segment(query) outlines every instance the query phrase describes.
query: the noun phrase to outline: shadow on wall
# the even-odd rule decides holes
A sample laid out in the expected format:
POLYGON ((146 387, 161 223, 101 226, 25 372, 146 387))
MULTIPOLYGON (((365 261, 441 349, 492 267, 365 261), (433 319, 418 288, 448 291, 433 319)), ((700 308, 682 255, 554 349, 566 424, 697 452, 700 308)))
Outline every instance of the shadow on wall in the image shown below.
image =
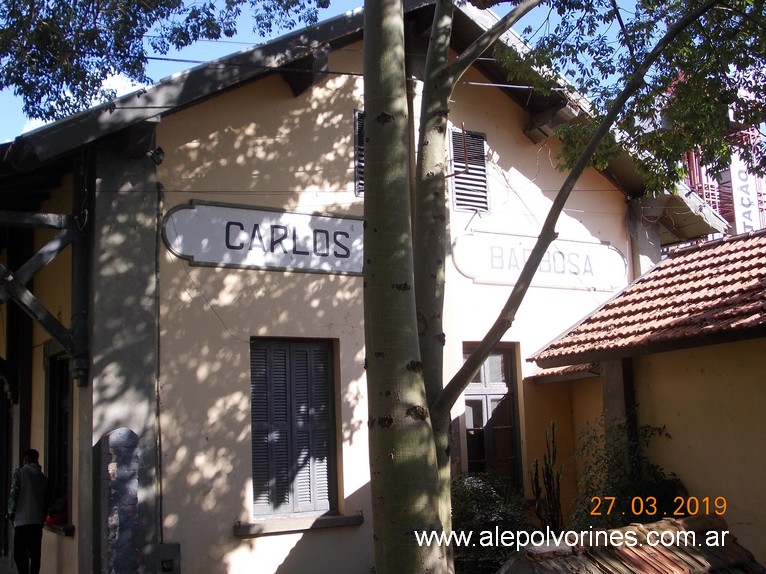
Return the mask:
MULTIPOLYGON (((161 411, 165 537, 196 549, 205 548, 210 573, 218 571, 228 553, 235 552, 244 541, 232 538, 231 529, 236 521, 248 522, 253 502, 252 436, 250 336, 324 338, 329 335, 340 338, 335 358, 338 362, 334 406, 340 432, 336 451, 366 449, 366 440, 358 445, 357 434, 362 428, 366 413, 360 411, 363 389, 363 337, 361 313, 361 282, 359 278, 259 271, 253 284, 245 279, 249 272, 207 272, 182 265, 183 269, 175 278, 163 305, 161 411), (201 523, 220 525, 213 531, 199 528, 201 523)), ((312 460, 298 457, 292 459, 291 477, 297 477, 312 460)), ((349 513, 362 506, 346 500, 349 513)), ((306 411, 308 406, 295 405, 298 411, 306 411)), ((343 460, 343 465, 354 464, 353 460, 343 460)), ((255 540, 257 546, 269 539, 255 540)))
MULTIPOLYGON (((363 525, 337 528, 326 528, 305 532, 276 570, 274 574, 310 574, 346 572, 365 574, 373 570, 372 521, 371 513, 365 513, 363 525)), ((367 482, 359 489, 348 496, 345 501, 349 514, 360 508, 368 508, 370 495, 370 486, 367 482)), ((255 545, 268 544, 268 537, 256 539, 255 545)), ((238 571, 232 568, 231 573, 238 571)))
POLYGON ((362 107, 359 79, 340 75, 323 80, 306 93, 295 98, 286 83, 276 74, 203 103, 188 111, 164 118, 158 132, 165 157, 158 173, 170 201, 174 192, 205 193, 208 201, 215 194, 234 193, 237 203, 254 203, 289 209, 312 207, 321 210, 356 206, 360 215, 362 203, 354 195, 354 110, 362 107))
MULTIPOLYGON (((193 266, 169 253, 163 245, 160 249, 160 369, 159 404, 162 448, 163 532, 166 541, 180 542, 184 569, 214 574, 232 571, 233 562, 263 546, 276 548, 291 561, 313 566, 321 555, 336 569, 343 567, 342 552, 327 552, 331 538, 339 549, 358 536, 357 546, 368 543, 368 526, 345 528, 339 537, 337 528, 306 532, 292 551, 284 551, 286 538, 269 536, 244 541, 231 535, 235 522, 250 522, 254 496, 252 458, 251 337, 331 341, 335 348, 334 402, 337 451, 366 451, 366 439, 356 444, 367 411, 362 413, 363 371, 362 280, 355 276, 193 266), (314 548, 307 555, 301 548, 314 548)), ((159 173, 167 209, 194 199, 256 207, 329 213, 339 217, 361 214, 361 202, 353 193, 353 110, 360 104, 353 96, 353 81, 342 77, 326 79, 308 95, 295 98, 281 79, 275 75, 168 118, 159 131, 166 154, 159 173)), ((367 486, 362 486, 343 501, 349 514, 368 504, 367 486)), ((295 455, 288 475, 297 478, 312 459, 295 455)))

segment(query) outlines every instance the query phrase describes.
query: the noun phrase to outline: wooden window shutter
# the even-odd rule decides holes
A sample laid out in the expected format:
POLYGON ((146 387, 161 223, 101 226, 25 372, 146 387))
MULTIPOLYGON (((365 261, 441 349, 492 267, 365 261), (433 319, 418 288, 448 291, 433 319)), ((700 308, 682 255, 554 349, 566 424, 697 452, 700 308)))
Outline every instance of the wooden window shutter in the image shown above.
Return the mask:
POLYGON ((295 510, 299 512, 323 510, 330 510, 330 429, 331 412, 330 393, 331 386, 330 357, 330 349, 325 345, 316 345, 310 344, 296 348, 294 355, 294 418, 296 459, 295 490, 295 510))
POLYGON ((453 180, 454 200, 456 208, 484 212, 489 212, 489 206, 485 147, 486 137, 481 133, 457 130, 452 130, 452 155, 454 175, 453 180))
POLYGON ((290 512, 290 491, 289 416, 288 350, 274 345, 252 345, 251 350, 251 412, 254 513, 290 512))
POLYGON ((251 397, 252 419, 253 503, 254 515, 281 514, 329 510, 333 505, 333 434, 332 389, 333 381, 331 344, 323 343, 253 340, 251 344, 251 397))
POLYGON ((355 123, 355 191, 356 195, 360 196, 364 194, 364 165, 365 161, 364 136, 364 111, 356 110, 354 115, 355 123))
POLYGON ((269 453, 269 427, 268 372, 267 368, 268 360, 267 350, 260 349, 251 349, 251 417, 254 514, 260 514, 271 511, 270 479, 271 473, 271 467, 269 453))
POLYGON ((314 381, 312 392, 313 398, 313 424, 314 434, 312 438, 313 448, 313 458, 315 510, 329 510, 334 504, 334 491, 331 486, 334 469, 333 453, 335 448, 333 437, 334 426, 333 405, 332 399, 333 377, 331 346, 325 345, 321 347, 312 349, 313 359, 312 370, 314 381))

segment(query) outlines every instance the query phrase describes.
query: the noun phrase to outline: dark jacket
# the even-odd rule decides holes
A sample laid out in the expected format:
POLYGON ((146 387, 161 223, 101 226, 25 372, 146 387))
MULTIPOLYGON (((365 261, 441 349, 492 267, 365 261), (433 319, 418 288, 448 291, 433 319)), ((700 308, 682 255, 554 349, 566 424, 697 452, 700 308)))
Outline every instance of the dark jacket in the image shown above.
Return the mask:
POLYGON ((27 463, 22 467, 15 470, 13 476, 8 504, 8 515, 15 515, 13 521, 15 527, 27 525, 42 525, 45 520, 48 504, 48 480, 38 463, 27 463))

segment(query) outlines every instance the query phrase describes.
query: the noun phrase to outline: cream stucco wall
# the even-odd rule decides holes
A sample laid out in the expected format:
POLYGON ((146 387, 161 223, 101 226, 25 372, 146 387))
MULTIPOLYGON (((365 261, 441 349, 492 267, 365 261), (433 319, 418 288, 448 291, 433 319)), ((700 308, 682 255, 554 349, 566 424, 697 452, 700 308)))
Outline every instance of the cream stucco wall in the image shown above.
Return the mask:
MULTIPOLYGON (((310 563, 313 572, 365 572, 371 567, 371 532, 368 481, 361 277, 310 273, 193 267, 164 250, 160 257, 161 321, 160 341, 163 531, 165 541, 180 541, 184 572, 229 573, 255 568, 260 572, 297 572, 310 563), (231 534, 235 522, 252 523, 249 337, 327 338, 334 341, 337 378, 336 399, 340 512, 352 514, 362 511, 367 520, 360 526, 240 539, 231 534)), ((360 81, 356 76, 332 76, 297 98, 280 76, 275 75, 164 119, 158 130, 158 143, 167 153, 157 175, 164 188, 164 211, 195 199, 232 204, 282 209, 292 212, 360 217, 363 203, 354 195, 354 110, 362 107, 360 81)), ((359 73, 360 44, 331 54, 329 68, 359 73)))
MULTIPOLYGON (((493 88, 464 86, 456 89, 450 117, 454 125, 465 124, 466 129, 486 133, 489 150, 490 194, 491 214, 481 214, 454 210, 451 217, 453 243, 468 232, 485 232, 537 237, 553 200, 566 175, 555 168, 553 161, 557 145, 553 137, 535 145, 521 133, 529 117, 518 106, 510 105, 506 96, 493 88)), ((587 170, 578 181, 557 226, 561 240, 589 242, 605 242, 617 249, 625 259, 625 273, 623 279, 608 289, 594 290, 578 281, 573 273, 569 288, 531 287, 519 311, 514 324, 503 340, 521 342, 521 358, 525 358, 606 300, 629 281, 632 272, 628 260, 629 238, 625 224, 625 196, 595 170, 587 170)), ((462 341, 478 340, 495 319, 512 286, 477 282, 462 274, 453 256, 448 273, 448 329, 461 337, 452 337, 448 344, 462 345, 462 341)), ((530 374, 535 367, 523 360, 522 369, 524 375, 530 374)), ((451 354, 462 360, 461 354, 453 349, 451 354)))
POLYGON ((763 490, 766 479, 766 429, 763 357, 766 352, 766 338, 749 341, 718 345, 652 355, 635 360, 636 395, 638 423, 659 426, 665 425, 672 439, 656 439, 648 452, 651 461, 678 475, 693 496, 710 498, 725 497, 727 504, 725 517, 731 530, 746 548, 752 551, 761 562, 766 562, 766 495, 763 490))
MULTIPOLYGON (((368 572, 372 564, 362 311, 362 278, 353 276, 192 266, 163 247, 159 251, 159 369, 158 394, 161 465, 158 491, 141 491, 140 497, 161 496, 162 541, 181 543, 183 572, 212 574, 248 571, 293 573, 310 564, 312 572, 368 572), (339 496, 341 513, 363 513, 366 521, 359 526, 241 539, 233 535, 234 524, 251 522, 252 493, 249 382, 249 339, 256 336, 330 339, 335 348, 339 496)), ((297 98, 279 75, 273 75, 163 118, 157 129, 157 143, 166 153, 157 171, 161 215, 193 200, 360 218, 364 205, 354 192, 354 109, 362 109, 361 43, 332 52, 328 68, 349 73, 330 75, 297 98)), ((556 142, 531 143, 522 133, 527 115, 496 88, 462 85, 456 90, 451 107, 451 122, 487 134, 491 214, 452 211, 451 224, 453 239, 470 232, 535 236, 564 176, 551 165, 556 142)), ((593 404, 571 405, 569 387, 525 388, 520 381, 531 369, 522 359, 609 297, 616 287, 597 291, 576 284, 571 288, 532 287, 505 341, 518 343, 521 359, 513 376, 520 402, 522 453, 526 465, 536 455, 552 414, 570 428, 586 417, 593 404)), ((448 377, 462 364, 463 343, 479 340, 495 318, 512 286, 484 283, 463 275, 455 258, 448 259, 445 370, 448 377)), ((558 227, 563 239, 609 243, 627 258, 629 239, 624 228, 624 196, 599 174, 589 170, 579 181, 558 227)), ((71 323, 71 257, 68 249, 35 277, 35 294, 65 326, 71 323)), ((35 324, 34 347, 32 442, 45 458, 44 344, 51 337, 35 324)), ((74 511, 75 537, 65 539, 46 532, 44 572, 75 572, 78 567, 78 537, 85 528, 74 511)), ((87 389, 74 386, 73 420, 90 424, 91 416, 76 409, 90 400, 87 389)), ((71 213, 69 183, 42 211, 71 213)), ((98 407, 122 413, 131 409, 130 400, 113 399, 98 407)), ((73 448, 73 485, 77 482, 84 451, 73 448)), ((75 423, 72 445, 87 444, 75 423)), ((72 488, 71 508, 79 508, 80 490, 72 488)), ((37 233, 38 248, 51 235, 37 233)), ((467 80, 485 80, 473 72, 467 80)))
MULTIPOLYGON (((512 289, 512 285, 475 280, 462 272, 473 253, 460 252, 456 246, 466 234, 479 233, 537 237, 554 198, 567 175, 555 169, 556 139, 551 137, 539 144, 532 143, 522 132, 529 117, 520 107, 510 104, 508 98, 497 89, 465 85, 455 90, 449 116, 455 126, 465 125, 465 129, 487 134, 490 187, 490 214, 452 210, 451 219, 453 253, 448 262, 447 278, 445 370, 448 377, 462 365, 463 343, 481 340, 496 318, 512 289)), ((633 273, 630 261, 630 239, 625 224, 626 207, 625 196, 609 181, 593 169, 586 171, 577 182, 556 227, 561 239, 575 242, 608 244, 621 255, 624 264, 622 277, 596 289, 582 281, 582 268, 565 268, 557 278, 566 277, 560 287, 532 286, 527 293, 511 327, 502 341, 518 342, 521 361, 514 380, 519 403, 522 467, 526 495, 530 495, 528 473, 534 458, 541 456, 545 430, 556 410, 567 410, 568 390, 537 389, 534 396, 526 396, 531 389, 521 381, 537 368, 524 359, 595 309, 628 283, 633 273)), ((485 78, 474 72, 465 79, 480 82, 485 78)), ((454 409, 456 418, 462 413, 463 405, 459 402, 454 409)), ((566 489, 572 492, 573 484, 567 483, 566 489)))
MULTIPOLYGON (((180 542, 184 572, 231 573, 257 567, 259 572, 296 572, 296 564, 312 563, 312 572, 367 572, 372 565, 361 286, 361 277, 191 266, 164 249, 160 252, 160 425, 162 460, 162 536, 166 542, 180 542), (248 340, 252 336, 326 338, 334 340, 337 364, 337 399, 341 511, 365 514, 363 526, 243 539, 232 536, 235 522, 250 523, 252 500, 248 340)), ((194 200, 355 217, 362 216, 362 200, 354 195, 354 110, 362 108, 361 78, 357 75, 331 75, 297 98, 277 74, 164 118, 157 129, 157 142, 166 153, 156 175, 162 187, 163 213, 194 200)), ((451 107, 452 123, 488 134, 491 214, 452 213, 452 237, 471 231, 535 235, 564 176, 551 165, 552 142, 534 145, 522 135, 525 113, 495 88, 461 86, 455 93, 451 107)), ((448 263, 445 366, 447 377, 462 364, 463 342, 480 340, 510 292, 510 286, 477 283, 460 273, 452 260, 448 263)), ((627 258, 624 196, 599 174, 590 171, 581 177, 559 227, 563 238, 612 244, 627 258)), ((520 342, 523 358, 605 300, 613 290, 532 288, 506 340, 520 342)), ((331 53, 329 69, 361 73, 361 43, 331 53)), ((532 428, 539 428, 546 407, 537 402, 527 419, 532 428)), ((518 382, 522 411, 526 408, 524 390, 518 382)), ((522 442, 526 442, 526 427, 522 416, 522 442)), ((523 364, 515 379, 530 369, 523 364)))
MULTIPOLYGON (((552 422, 556 424, 557 468, 562 468, 561 487, 562 512, 566 525, 573 509, 572 502, 577 489, 577 477, 583 462, 575 456, 581 445, 579 439, 581 433, 586 425, 598 424, 602 406, 600 381, 598 377, 589 377, 577 380, 539 383, 529 380, 524 381, 526 431, 528 438, 526 445, 530 469, 533 470, 533 461, 537 459, 542 462, 546 449, 546 435, 552 422)), ((531 492, 530 475, 525 476, 526 492, 531 492)))

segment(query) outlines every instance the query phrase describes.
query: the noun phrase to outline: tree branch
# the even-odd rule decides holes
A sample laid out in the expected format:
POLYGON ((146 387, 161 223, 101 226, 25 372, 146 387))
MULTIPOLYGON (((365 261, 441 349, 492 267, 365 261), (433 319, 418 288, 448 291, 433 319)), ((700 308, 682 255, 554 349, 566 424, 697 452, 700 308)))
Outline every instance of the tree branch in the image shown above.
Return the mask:
POLYGON ((628 36, 628 32, 620 13, 620 9, 618 5, 616 0, 611 0, 611 4, 613 8, 615 16, 618 22, 620 28, 623 34, 624 41, 628 49, 632 59, 635 60, 636 56, 632 44, 629 40, 628 36))
POLYGON ((453 82, 457 82, 469 67, 496 41, 516 23, 520 19, 531 10, 541 4, 543 0, 524 0, 486 31, 470 45, 467 49, 462 52, 453 64, 449 67, 448 71, 453 82))

